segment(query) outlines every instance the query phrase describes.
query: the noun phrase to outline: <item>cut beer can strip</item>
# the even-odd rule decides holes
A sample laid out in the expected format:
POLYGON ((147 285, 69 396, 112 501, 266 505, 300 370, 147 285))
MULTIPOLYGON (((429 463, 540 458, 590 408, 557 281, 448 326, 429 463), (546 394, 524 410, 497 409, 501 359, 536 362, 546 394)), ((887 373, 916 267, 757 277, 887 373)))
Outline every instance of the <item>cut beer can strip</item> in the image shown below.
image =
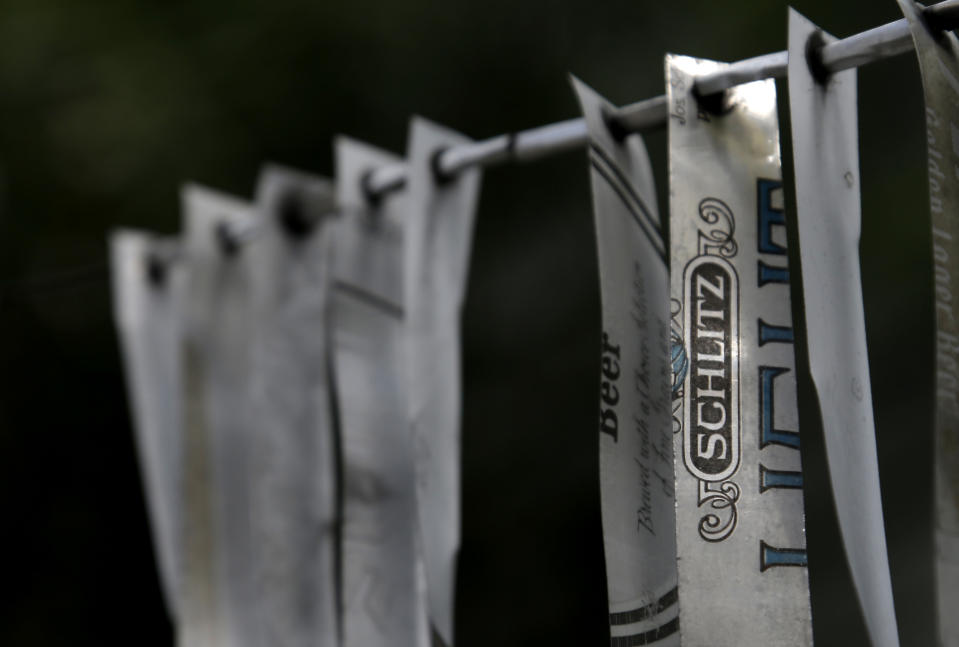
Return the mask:
POLYGON ((467 138, 419 117, 412 120, 408 148, 409 178, 405 232, 404 305, 406 309, 409 413, 416 456, 418 514, 432 636, 446 645, 453 645, 456 562, 460 543, 460 436, 462 388, 460 333, 460 317, 465 295, 473 228, 481 175, 478 168, 471 168, 449 177, 440 174, 436 160, 442 150, 468 142, 467 138))
POLYGON ((673 415, 680 635, 683 644, 723 647, 808 645, 812 642, 808 585, 792 322, 775 85, 771 79, 737 86, 718 97, 700 98, 693 88, 696 76, 720 69, 723 63, 672 55, 666 57, 668 110, 671 264, 671 352, 673 359, 673 415))
POLYGON ((242 645, 252 634, 252 619, 249 612, 253 592, 249 569, 252 548, 249 521, 249 455, 252 430, 248 397, 250 276, 248 259, 229 245, 226 230, 251 226, 255 217, 252 206, 238 199, 191 184, 182 190, 184 218, 183 258, 187 264, 183 352, 184 437, 183 442, 184 551, 182 632, 183 644, 189 647, 212 645, 242 645))
POLYGON ((788 74, 800 256, 810 372, 819 401, 825 439, 826 454, 840 529, 855 588, 872 642, 878 647, 899 644, 885 540, 866 340, 859 257, 861 222, 860 208, 856 69, 825 76, 815 65, 816 49, 835 40, 792 9, 789 15, 789 51, 788 74))
POLYGON ((256 549, 252 563, 256 590, 257 644, 291 647, 331 647, 340 645, 340 616, 338 530, 340 515, 338 500, 339 454, 330 386, 329 299, 331 268, 331 220, 336 207, 332 181, 277 166, 267 166, 261 173, 256 192, 256 204, 261 222, 258 238, 243 251, 251 256, 253 268, 252 347, 252 396, 256 425, 252 486, 251 516, 256 549))
POLYGON ((176 242, 138 231, 118 230, 110 238, 114 317, 120 338, 140 466, 161 584, 168 613, 175 624, 178 617, 182 544, 182 494, 180 490, 182 451, 182 433, 180 372, 184 277, 185 268, 180 264, 168 262, 167 253, 176 242))
POLYGON ((363 181, 370 169, 401 162, 395 156, 344 136, 335 140, 337 206, 339 213, 333 232, 335 250, 331 298, 334 380, 343 457, 343 509, 342 532, 344 626, 344 647, 428 647, 426 602, 417 532, 415 464, 411 431, 407 421, 407 387, 403 272, 405 192, 394 192, 374 201, 362 191, 363 181))
POLYGON ((599 473, 611 645, 679 645, 672 429, 671 424, 671 376, 668 267, 651 165, 641 137, 637 133, 618 140, 610 131, 605 120, 614 107, 575 77, 572 82, 583 110, 589 135, 588 154, 597 238, 602 309, 601 372, 599 423, 599 473))
POLYGON ((935 464, 935 563, 939 641, 943 647, 959 647, 959 492, 959 322, 954 302, 959 292, 959 40, 954 32, 936 30, 920 13, 921 6, 909 0, 897 0, 909 23, 918 56, 924 90, 934 279, 936 339, 936 399, 934 444, 935 464))

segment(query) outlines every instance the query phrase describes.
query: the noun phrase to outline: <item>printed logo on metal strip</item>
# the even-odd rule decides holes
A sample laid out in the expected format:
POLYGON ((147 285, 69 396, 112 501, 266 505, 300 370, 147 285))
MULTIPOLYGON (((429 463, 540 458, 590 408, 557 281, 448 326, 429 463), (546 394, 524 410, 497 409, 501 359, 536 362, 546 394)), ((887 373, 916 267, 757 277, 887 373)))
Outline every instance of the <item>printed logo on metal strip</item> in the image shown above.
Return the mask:
POLYGON ((738 286, 735 272, 729 262, 719 256, 701 255, 689 262, 684 271, 685 326, 688 345, 688 367, 684 409, 684 460, 688 470, 700 480, 709 482, 724 481, 737 471, 740 463, 738 321, 738 286))

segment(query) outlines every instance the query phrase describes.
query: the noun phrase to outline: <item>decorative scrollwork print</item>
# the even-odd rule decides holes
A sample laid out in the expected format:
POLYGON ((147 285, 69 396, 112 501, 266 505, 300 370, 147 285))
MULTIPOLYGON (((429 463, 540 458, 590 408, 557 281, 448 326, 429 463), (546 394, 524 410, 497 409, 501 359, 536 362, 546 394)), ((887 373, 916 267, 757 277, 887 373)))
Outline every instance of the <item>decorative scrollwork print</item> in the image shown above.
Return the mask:
POLYGON ((716 253, 711 250, 717 250, 719 255, 726 258, 733 258, 738 253, 738 245, 734 239, 735 231, 735 219, 732 211, 726 203, 717 198, 707 197, 700 202, 698 208, 700 220, 707 226, 701 225, 699 229, 699 254, 705 254, 716 253))
POLYGON ((708 504, 711 511, 702 517, 699 524, 699 533, 702 538, 711 542, 723 541, 734 531, 738 521, 738 513, 736 505, 740 496, 740 487, 732 481, 727 481, 720 484, 718 489, 713 489, 712 484, 701 481, 699 485, 699 500, 698 505, 701 507, 708 504))

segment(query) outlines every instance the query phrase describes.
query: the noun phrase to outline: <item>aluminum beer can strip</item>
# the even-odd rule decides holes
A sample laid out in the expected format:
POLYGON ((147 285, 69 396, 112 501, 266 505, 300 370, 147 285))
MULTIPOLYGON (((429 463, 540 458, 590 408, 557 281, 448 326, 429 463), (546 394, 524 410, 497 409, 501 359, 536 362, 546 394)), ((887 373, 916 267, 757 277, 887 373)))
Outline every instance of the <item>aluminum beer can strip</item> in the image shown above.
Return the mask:
POLYGON ((857 74, 855 69, 826 76, 815 66, 815 51, 834 39, 795 11, 790 9, 788 75, 802 280, 810 371, 820 405, 827 459, 839 524, 853 580, 873 646, 899 645, 885 540, 868 361, 859 258, 861 223, 857 112, 857 74))
POLYGON ((153 541, 166 608, 173 623, 177 626, 181 560, 183 495, 180 491, 182 426, 181 409, 182 394, 180 385, 184 274, 184 265, 168 262, 168 251, 175 241, 132 230, 120 230, 112 233, 110 237, 114 316, 120 339, 138 452, 153 541))
POLYGON ((601 372, 598 427, 599 433, 600 487, 611 645, 679 645, 673 458, 670 397, 672 378, 668 267, 651 165, 641 137, 637 133, 617 140, 605 121, 613 106, 575 77, 572 82, 583 110, 589 135, 588 155, 597 238, 602 309, 601 372))
POLYGON ((465 137, 418 117, 411 122, 408 149, 409 171, 405 236, 404 305, 406 310, 409 413, 416 455, 418 515, 432 639, 451 646, 454 633, 454 602, 456 563, 460 542, 460 471, 461 372, 460 317, 465 294, 474 220, 481 175, 478 168, 470 168, 450 177, 440 174, 435 157, 444 149, 469 142, 465 137))
POLYGON ((908 0, 899 0, 899 4, 909 23, 919 60, 925 99, 929 189, 934 277, 936 340, 935 485, 935 559, 939 644, 944 647, 959 647, 959 499, 959 321, 955 303, 959 290, 959 147, 959 41, 953 31, 939 31, 920 16, 920 6, 908 0))
POLYGON ((254 216, 252 206, 240 200, 193 184, 182 189, 184 220, 183 259, 187 266, 183 363, 184 433, 183 444, 184 550, 182 632, 185 647, 241 645, 250 632, 250 618, 245 616, 252 592, 249 570, 251 542, 248 513, 249 499, 247 463, 251 430, 248 399, 249 353, 249 263, 225 242, 225 230, 251 226, 254 216))
POLYGON ((261 171, 255 197, 260 222, 259 235, 244 253, 251 255, 253 270, 252 399, 256 424, 251 474, 253 493, 250 511, 256 548, 252 562, 256 594, 257 644, 290 647, 332 647, 340 644, 340 609, 338 551, 338 451, 330 386, 329 299, 331 268, 331 217, 335 210, 334 190, 331 181, 273 165, 261 171))
POLYGON ((672 388, 680 636, 683 644, 719 647, 794 647, 812 642, 807 574, 793 338, 775 86, 772 79, 740 85, 718 97, 700 98, 693 89, 696 76, 719 69, 724 64, 671 54, 666 59, 668 111, 671 262, 671 353, 674 372, 672 388))
POLYGON ((407 387, 403 271, 405 192, 393 192, 375 201, 363 192, 364 177, 373 168, 403 163, 394 156, 349 138, 337 137, 335 144, 337 206, 339 213, 333 234, 335 248, 331 297, 333 373, 343 456, 343 515, 342 524, 344 647, 429 647, 425 591, 422 581, 422 561, 417 538, 416 486, 412 435, 407 420, 407 387))

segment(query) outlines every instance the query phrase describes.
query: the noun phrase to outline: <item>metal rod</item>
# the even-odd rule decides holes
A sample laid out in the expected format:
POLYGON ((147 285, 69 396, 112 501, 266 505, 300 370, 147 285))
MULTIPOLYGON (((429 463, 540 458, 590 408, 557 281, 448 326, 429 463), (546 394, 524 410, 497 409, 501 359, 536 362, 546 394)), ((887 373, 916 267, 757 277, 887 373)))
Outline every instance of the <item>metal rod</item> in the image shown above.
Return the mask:
POLYGON ((787 51, 781 51, 735 62, 716 72, 703 75, 696 80, 695 85, 698 92, 702 95, 716 94, 738 85, 765 79, 782 77, 786 75, 788 56, 787 51))
MULTIPOLYGON (((488 166, 508 161, 528 161, 582 146, 587 140, 586 124, 581 117, 448 149, 439 156, 439 170, 452 176, 472 165, 488 166)), ((907 19, 901 19, 826 45, 822 51, 822 61, 829 71, 836 72, 860 66, 910 51, 913 47, 907 19)), ((697 90, 704 95, 719 93, 737 85, 763 79, 785 77, 787 65, 787 51, 781 51, 735 62, 715 73, 702 76, 696 82, 697 90)), ((609 118, 617 127, 627 132, 635 132, 663 127, 668 117, 666 96, 658 96, 619 108, 609 118)), ((406 168, 401 166, 390 166, 377 169, 367 177, 366 190, 375 195, 381 195, 406 185, 406 168)), ((959 0, 946 0, 926 8, 923 13, 929 24, 938 29, 952 29, 959 23, 959 0)))
POLYGON ((516 134, 513 155, 514 159, 521 161, 529 161, 541 158, 553 153, 569 150, 584 145, 588 136, 585 122, 581 117, 523 131, 516 134))
POLYGON ((661 95, 656 97, 631 104, 620 108, 612 117, 621 128, 629 132, 637 132, 654 128, 666 123, 668 116, 668 104, 666 95, 661 95))
POLYGON ((836 42, 823 48, 822 53, 822 61, 826 68, 833 72, 841 71, 866 64, 879 59, 895 56, 912 50, 913 44, 907 19, 903 18, 893 23, 866 31, 836 42))

